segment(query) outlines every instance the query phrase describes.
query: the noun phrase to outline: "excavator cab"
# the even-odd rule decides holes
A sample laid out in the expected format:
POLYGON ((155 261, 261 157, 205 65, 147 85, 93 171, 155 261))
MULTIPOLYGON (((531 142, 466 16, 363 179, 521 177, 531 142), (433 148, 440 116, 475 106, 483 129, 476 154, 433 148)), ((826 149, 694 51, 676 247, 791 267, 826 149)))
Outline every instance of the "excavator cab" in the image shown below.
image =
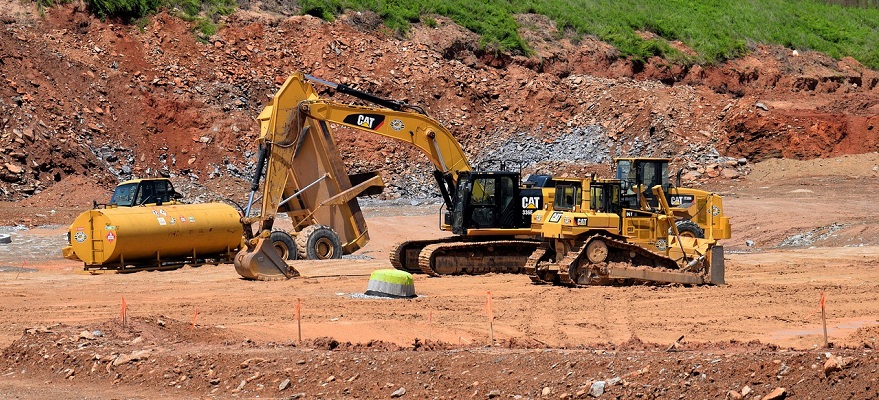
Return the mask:
POLYGON ((519 197, 519 184, 520 174, 513 172, 459 172, 457 189, 455 193, 454 208, 447 212, 447 221, 451 222, 452 230, 454 234, 466 234, 469 229, 507 229, 522 228, 530 225, 530 217, 528 225, 524 224, 522 202, 519 197))

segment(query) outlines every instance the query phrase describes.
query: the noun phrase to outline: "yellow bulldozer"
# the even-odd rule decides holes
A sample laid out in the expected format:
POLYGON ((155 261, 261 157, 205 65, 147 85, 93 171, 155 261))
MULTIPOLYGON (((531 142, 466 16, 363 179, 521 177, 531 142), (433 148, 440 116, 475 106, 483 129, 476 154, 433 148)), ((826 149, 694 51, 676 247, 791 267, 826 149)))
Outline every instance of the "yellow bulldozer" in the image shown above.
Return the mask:
MULTIPOLYGON (((544 241, 528 260, 526 272, 534 283, 551 283, 572 286, 596 285, 635 281, 692 284, 724 284, 723 247, 717 244, 714 234, 729 237, 729 219, 719 214, 707 213, 705 222, 709 229, 702 230, 696 223, 682 225, 697 230, 681 234, 680 224, 668 203, 662 184, 651 187, 648 196, 656 200, 658 207, 653 209, 647 202, 648 195, 643 186, 635 186, 636 198, 644 203, 634 205, 626 193, 626 184, 619 179, 571 178, 556 179, 555 199, 546 208, 534 214, 532 228, 536 232, 540 232, 544 241)), ((707 196, 705 206, 712 209, 721 205, 713 203, 720 197, 707 196)))

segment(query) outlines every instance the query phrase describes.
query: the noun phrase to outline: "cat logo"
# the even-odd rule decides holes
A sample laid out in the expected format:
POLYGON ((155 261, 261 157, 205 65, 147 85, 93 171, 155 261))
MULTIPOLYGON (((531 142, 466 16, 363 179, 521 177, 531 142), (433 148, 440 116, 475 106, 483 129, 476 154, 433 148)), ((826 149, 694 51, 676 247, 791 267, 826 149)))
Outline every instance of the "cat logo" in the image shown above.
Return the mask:
POLYGON ((542 197, 538 196, 527 196, 522 198, 522 209, 539 209, 542 197))
POLYGON ((557 223, 561 218, 563 213, 561 212, 553 212, 549 219, 548 218, 548 222, 553 223, 557 223))
POLYGON ((586 218, 576 218, 576 225, 579 226, 588 226, 588 219, 586 218))
POLYGON ((377 114, 352 114, 347 116, 343 120, 343 122, 350 125, 354 125, 360 127, 375 130, 379 129, 384 122, 385 116, 377 114))
POLYGON ((694 198, 693 196, 670 196, 670 205, 675 206, 679 206, 684 204, 691 203, 693 202, 694 198))

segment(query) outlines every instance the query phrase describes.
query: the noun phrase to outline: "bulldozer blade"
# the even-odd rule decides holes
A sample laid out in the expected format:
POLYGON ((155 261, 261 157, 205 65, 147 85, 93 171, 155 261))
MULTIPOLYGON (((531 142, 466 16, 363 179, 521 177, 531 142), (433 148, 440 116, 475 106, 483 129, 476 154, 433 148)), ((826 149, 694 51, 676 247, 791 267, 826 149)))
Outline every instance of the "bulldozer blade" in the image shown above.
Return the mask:
POLYGON ((237 273, 246 279, 263 280, 276 280, 293 278, 300 275, 297 270, 282 260, 278 252, 273 245, 270 239, 264 238, 259 238, 255 246, 251 247, 245 247, 235 256, 234 261, 235 268, 237 273))

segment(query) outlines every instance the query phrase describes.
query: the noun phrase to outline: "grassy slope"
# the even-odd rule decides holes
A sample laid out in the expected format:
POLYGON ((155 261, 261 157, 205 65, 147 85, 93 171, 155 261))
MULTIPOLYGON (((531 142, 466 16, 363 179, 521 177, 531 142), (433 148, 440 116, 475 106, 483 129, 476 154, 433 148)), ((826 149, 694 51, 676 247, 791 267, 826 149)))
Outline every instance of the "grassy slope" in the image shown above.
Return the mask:
POLYGON ((527 46, 517 34, 517 25, 511 14, 536 13, 546 15, 555 21, 558 27, 582 35, 594 35, 615 45, 624 55, 637 59, 660 55, 687 62, 717 62, 746 53, 748 43, 772 43, 792 48, 817 50, 837 58, 851 56, 873 69, 879 68, 879 9, 848 7, 811 0, 714 0, 694 1, 672 0, 466 0, 299 0, 303 12, 328 18, 346 8, 374 11, 381 15, 391 29, 404 30, 423 15, 437 14, 449 17, 459 24, 481 34, 486 45, 506 50, 513 49, 527 50, 527 46), (675 51, 662 40, 643 41, 635 30, 651 31, 666 40, 680 40, 698 53, 698 58, 689 58, 675 51))

